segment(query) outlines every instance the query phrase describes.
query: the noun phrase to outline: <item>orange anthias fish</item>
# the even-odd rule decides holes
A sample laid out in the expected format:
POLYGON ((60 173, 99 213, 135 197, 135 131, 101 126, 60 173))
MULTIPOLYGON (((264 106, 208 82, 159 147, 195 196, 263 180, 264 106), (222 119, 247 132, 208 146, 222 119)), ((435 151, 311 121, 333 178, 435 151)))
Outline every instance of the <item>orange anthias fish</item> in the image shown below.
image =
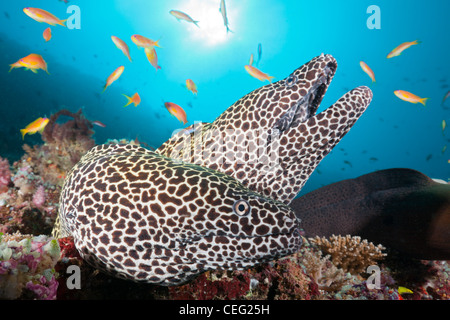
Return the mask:
POLYGON ((131 40, 139 47, 144 47, 142 48, 151 47, 155 47, 153 46, 159 47, 159 40, 155 41, 152 40, 143 36, 135 34, 131 36, 131 40))
POLYGON ((132 103, 134 103, 135 108, 136 107, 140 104, 141 100, 141 99, 138 93, 136 92, 132 97, 126 96, 128 95, 122 94, 128 99, 128 103, 123 107, 126 107, 132 103))
POLYGON ((49 73, 47 69, 47 64, 41 55, 35 54, 31 54, 27 56, 22 58, 16 62, 12 64, 10 64, 11 69, 10 67, 9 73, 12 69, 17 68, 23 67, 27 70, 31 70, 33 73, 37 73, 37 70, 40 69, 44 70, 45 72, 49 73))
POLYGON ((44 40, 48 42, 51 38, 52 37, 51 28, 49 27, 45 29, 43 33, 43 38, 46 39, 44 40))
POLYGON ((397 97, 405 101, 416 104, 416 103, 420 103, 424 105, 425 107, 426 103, 426 101, 430 98, 422 98, 409 92, 402 90, 398 90, 394 91, 394 93, 397 97))
POLYGON ((120 77, 124 70, 124 66, 120 66, 107 78, 106 83, 104 87, 103 92, 105 91, 107 87, 108 87, 115 81, 120 77))
POLYGON ((372 82, 376 82, 374 72, 372 70, 365 62, 361 61, 360 60, 360 65, 362 69, 372 80, 372 82))
POLYGON ((259 80, 262 81, 268 80, 270 83, 274 77, 272 76, 267 75, 269 74, 264 73, 255 67, 254 67, 250 65, 245 65, 245 69, 250 75, 259 80))
POLYGON ((37 8, 26 7, 23 10, 26 15, 35 20, 42 23, 42 22, 47 23, 53 26, 57 24, 66 27, 64 23, 67 20, 61 20, 52 14, 44 10, 37 8))
POLYGON ((170 102, 165 102, 164 104, 168 111, 174 116, 181 122, 183 123, 183 125, 187 123, 187 116, 185 111, 178 105, 174 103, 170 102))
POLYGON ((186 85, 189 91, 190 90, 193 94, 197 95, 198 93, 197 87, 195 83, 191 79, 187 79, 186 81, 186 85))
POLYGON ((121 50, 124 54, 126 56, 127 56, 130 61, 131 63, 132 61, 129 51, 129 48, 127 44, 122 40, 119 38, 115 36, 111 36, 112 41, 113 41, 117 48, 121 50))
POLYGON ((42 133, 45 128, 45 127, 49 121, 49 119, 40 117, 31 123, 26 126, 25 128, 20 130, 20 131, 22 135, 22 139, 24 139, 24 136, 27 134, 34 134, 37 132, 38 132, 42 133))
POLYGON ((406 49, 412 46, 412 45, 416 45, 422 42, 419 41, 417 40, 415 41, 402 43, 402 44, 398 46, 387 55, 387 59, 398 56, 406 49))
POLYGON ((172 10, 168 12, 175 17, 178 21, 183 20, 188 22, 193 23, 198 27, 199 27, 198 24, 199 21, 197 21, 193 20, 190 16, 180 11, 176 10, 172 10))
POLYGON ((153 47, 147 47, 144 49, 148 60, 153 67, 157 70, 162 68, 158 65, 158 59, 155 48, 153 47))

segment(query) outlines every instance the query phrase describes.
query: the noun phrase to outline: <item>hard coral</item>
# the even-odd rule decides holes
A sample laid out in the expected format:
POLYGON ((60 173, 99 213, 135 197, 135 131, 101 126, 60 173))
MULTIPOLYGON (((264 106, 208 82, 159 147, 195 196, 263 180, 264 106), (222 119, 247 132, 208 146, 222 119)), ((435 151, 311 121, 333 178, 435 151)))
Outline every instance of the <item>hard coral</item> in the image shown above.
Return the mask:
POLYGON ((330 255, 333 264, 347 272, 353 274, 357 274, 365 271, 368 266, 376 264, 376 261, 381 259, 387 255, 381 251, 385 249, 382 245, 375 246, 373 243, 361 239, 361 237, 348 235, 344 237, 332 235, 329 240, 323 237, 321 238, 317 236, 309 240, 319 247, 322 252, 326 255, 330 255))

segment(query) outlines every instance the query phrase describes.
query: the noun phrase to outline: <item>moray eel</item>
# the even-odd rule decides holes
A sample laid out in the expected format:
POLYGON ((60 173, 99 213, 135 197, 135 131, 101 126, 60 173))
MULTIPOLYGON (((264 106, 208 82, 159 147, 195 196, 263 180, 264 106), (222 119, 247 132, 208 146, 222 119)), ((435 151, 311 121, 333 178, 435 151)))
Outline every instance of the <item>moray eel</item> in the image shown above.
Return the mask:
POLYGON ((286 78, 253 91, 238 100, 210 124, 200 123, 178 132, 156 150, 160 154, 220 171, 235 178, 252 190, 288 204, 294 199, 319 163, 346 134, 370 104, 373 92, 367 87, 359 87, 347 93, 329 108, 318 114, 316 112, 335 73, 337 66, 336 60, 330 55, 322 54, 294 71, 286 78))
POLYGON ((302 225, 307 236, 353 235, 358 235, 375 243, 380 243, 387 247, 393 248, 414 258, 428 260, 450 260, 450 185, 438 183, 421 173, 411 169, 388 169, 367 174, 356 178, 342 181, 320 188, 293 200, 291 206, 302 221, 302 225))
POLYGON ((67 175, 61 194, 60 209, 53 237, 73 236, 75 245, 83 259, 97 267, 117 277, 136 281, 166 285, 180 284, 205 271, 213 269, 241 269, 297 252, 301 244, 298 221, 290 207, 248 189, 234 178, 214 170, 174 160, 140 147, 129 145, 101 145, 89 150, 67 175))

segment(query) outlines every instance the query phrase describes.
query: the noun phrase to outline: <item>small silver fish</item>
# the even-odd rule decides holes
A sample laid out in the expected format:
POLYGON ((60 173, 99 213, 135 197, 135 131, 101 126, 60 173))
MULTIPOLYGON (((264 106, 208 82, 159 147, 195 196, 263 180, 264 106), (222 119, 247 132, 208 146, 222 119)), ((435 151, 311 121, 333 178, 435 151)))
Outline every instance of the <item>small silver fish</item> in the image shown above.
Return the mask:
POLYGON ((219 11, 221 12, 224 23, 224 27, 225 26, 227 30, 227 34, 229 32, 233 32, 233 31, 229 29, 229 25, 226 10, 225 1, 223 0, 221 0, 219 11))

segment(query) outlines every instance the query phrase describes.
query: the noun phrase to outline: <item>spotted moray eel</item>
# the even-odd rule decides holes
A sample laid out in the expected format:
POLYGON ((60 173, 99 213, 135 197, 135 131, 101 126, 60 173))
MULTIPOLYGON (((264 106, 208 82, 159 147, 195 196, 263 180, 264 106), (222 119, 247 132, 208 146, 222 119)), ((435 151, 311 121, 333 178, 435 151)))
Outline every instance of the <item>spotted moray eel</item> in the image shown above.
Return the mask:
POLYGON ((213 269, 240 269, 291 254, 298 250, 301 243, 299 232, 299 223, 290 207, 282 203, 252 191, 230 176, 211 169, 174 160, 143 148, 131 145, 99 145, 90 150, 68 174, 61 193, 60 210, 53 234, 56 238, 73 236, 75 245, 83 259, 97 267, 117 277, 136 281, 166 285, 180 284, 205 271, 213 269))
POLYGON ((322 112, 316 115, 317 110, 337 68, 337 62, 332 56, 322 54, 292 72, 287 78, 252 91, 234 103, 212 123, 199 123, 177 133, 155 150, 160 154, 217 170, 235 178, 250 189, 288 204, 294 199, 319 163, 345 135, 370 104, 373 92, 367 87, 358 87, 347 93, 334 104, 322 112))

